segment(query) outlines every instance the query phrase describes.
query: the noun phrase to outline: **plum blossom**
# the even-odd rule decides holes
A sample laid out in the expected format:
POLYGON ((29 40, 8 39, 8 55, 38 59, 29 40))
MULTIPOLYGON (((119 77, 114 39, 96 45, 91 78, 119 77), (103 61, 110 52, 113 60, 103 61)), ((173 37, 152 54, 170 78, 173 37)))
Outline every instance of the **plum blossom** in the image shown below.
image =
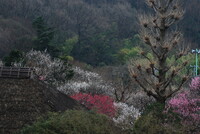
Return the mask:
POLYGON ((197 92, 199 93, 200 89, 199 87, 200 81, 199 77, 195 77, 197 78, 193 78, 190 85, 190 90, 187 90, 182 92, 178 94, 174 97, 172 98, 168 101, 166 109, 168 110, 170 109, 175 112, 179 114, 183 118, 183 122, 187 124, 200 125, 200 98, 199 94, 196 94, 197 92))
POLYGON ((200 77, 196 77, 192 79, 190 86, 191 91, 195 92, 197 95, 200 95, 200 77))
POLYGON ((75 76, 73 77, 80 79, 78 80, 89 81, 87 82, 92 81, 100 81, 98 80, 102 81, 101 76, 98 74, 93 72, 87 71, 84 70, 79 67, 74 67, 73 70, 75 74, 75 76))
POLYGON ((74 76, 73 78, 62 85, 59 86, 58 89, 59 90, 69 95, 72 95, 76 93, 83 92, 81 93, 98 94, 102 94, 107 95, 112 97, 113 95, 114 88, 108 83, 102 79, 100 75, 96 73, 88 71, 86 71, 78 67, 73 67, 74 76))
POLYGON ((65 82, 67 79, 67 74, 70 69, 68 65, 68 64, 63 61, 59 59, 53 58, 46 52, 44 51, 45 52, 40 51, 32 50, 27 53, 26 52, 25 59, 25 66, 32 67, 34 68, 34 73, 38 76, 40 80, 42 80, 47 83, 49 84, 56 85, 61 82, 65 82))
POLYGON ((113 118, 113 120, 115 123, 117 125, 124 129, 126 129, 131 128, 135 121, 139 118, 141 114, 139 110, 132 106, 127 105, 126 103, 121 103, 122 102, 118 103, 114 103, 115 107, 116 107, 117 111, 118 112, 116 117, 113 118))
POLYGON ((66 94, 70 95, 78 93, 82 91, 84 92, 91 86, 86 82, 82 82, 70 81, 58 87, 58 91, 59 90, 65 93, 66 94))
POLYGON ((76 94, 71 96, 71 97, 76 100, 80 102, 80 103, 84 105, 89 109, 93 109, 97 110, 98 113, 104 114, 110 117, 114 117, 116 112, 115 106, 114 105, 114 101, 111 97, 104 95, 97 95, 87 94, 80 93, 76 94))

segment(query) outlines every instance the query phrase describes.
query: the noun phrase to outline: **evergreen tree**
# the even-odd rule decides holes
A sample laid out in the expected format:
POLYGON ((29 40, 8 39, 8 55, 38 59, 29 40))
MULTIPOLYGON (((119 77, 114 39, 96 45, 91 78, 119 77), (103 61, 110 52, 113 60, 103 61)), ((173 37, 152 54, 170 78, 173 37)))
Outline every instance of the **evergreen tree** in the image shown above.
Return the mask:
POLYGON ((44 17, 40 17, 36 18, 33 22, 33 26, 35 29, 37 33, 37 37, 35 41, 35 49, 38 50, 42 51, 47 50, 52 56, 56 56, 56 52, 58 52, 58 51, 56 47, 51 45, 51 41, 52 41, 54 37, 55 31, 53 28, 49 27, 48 26, 45 22, 46 21, 42 18, 44 17))
POLYGON ((3 58, 3 63, 4 61, 5 66, 12 66, 13 63, 22 61, 24 56, 23 52, 22 52, 18 50, 12 50, 9 55, 3 58))

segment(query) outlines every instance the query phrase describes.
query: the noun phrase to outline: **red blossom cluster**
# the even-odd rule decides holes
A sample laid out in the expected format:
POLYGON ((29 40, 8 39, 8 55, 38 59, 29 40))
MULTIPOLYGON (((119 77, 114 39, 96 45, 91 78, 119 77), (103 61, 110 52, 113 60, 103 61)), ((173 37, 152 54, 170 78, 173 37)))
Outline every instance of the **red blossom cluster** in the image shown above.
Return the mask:
POLYGON ((114 104, 114 100, 108 96, 104 95, 96 95, 80 93, 78 93, 76 94, 71 96, 71 98, 72 98, 78 101, 82 104, 84 105, 89 109, 94 109, 99 113, 104 114, 110 117, 114 117, 116 113, 116 110, 114 104))

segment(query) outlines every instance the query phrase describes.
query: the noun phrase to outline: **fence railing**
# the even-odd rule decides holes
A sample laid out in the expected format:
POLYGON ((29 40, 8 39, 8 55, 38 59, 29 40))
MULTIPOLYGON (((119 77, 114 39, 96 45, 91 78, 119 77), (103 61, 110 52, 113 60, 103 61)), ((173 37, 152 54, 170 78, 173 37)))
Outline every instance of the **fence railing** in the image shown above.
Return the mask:
POLYGON ((0 78, 13 78, 26 79, 31 78, 33 74, 33 69, 28 67, 0 67, 0 78))

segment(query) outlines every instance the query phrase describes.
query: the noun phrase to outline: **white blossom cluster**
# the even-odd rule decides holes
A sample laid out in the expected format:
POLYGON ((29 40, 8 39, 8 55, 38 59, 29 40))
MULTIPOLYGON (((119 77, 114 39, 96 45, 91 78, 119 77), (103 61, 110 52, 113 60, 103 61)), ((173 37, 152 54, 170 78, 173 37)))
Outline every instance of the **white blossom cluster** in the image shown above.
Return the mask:
POLYGON ((143 111, 147 105, 151 104, 151 103, 155 102, 155 99, 153 97, 149 97, 146 93, 142 91, 140 91, 136 92, 137 93, 131 95, 131 97, 126 103, 129 105, 131 105, 137 109, 141 112, 143 112, 143 111))
POLYGON ((86 82, 78 82, 74 81, 70 81, 58 87, 58 91, 59 90, 65 93, 66 94, 70 95, 78 93, 81 91, 87 91, 87 89, 88 89, 90 85, 86 82))
POLYGON ((34 68, 34 71, 36 75, 46 82, 50 84, 54 84, 54 85, 58 83, 58 82, 63 80, 64 81, 66 77, 66 73, 68 68, 67 69, 67 65, 63 64, 65 63, 59 59, 52 59, 50 55, 48 53, 34 50, 32 50, 26 54, 25 57, 25 66, 32 67, 34 68))
POLYGON ((93 72, 87 71, 84 70, 79 67, 74 67, 73 70, 75 74, 74 73, 74 78, 84 81, 90 82, 91 81, 97 81, 101 80, 102 82, 101 76, 98 74, 93 72))
POLYGON ((128 129, 132 127, 133 127, 134 122, 139 118, 141 114, 139 110, 132 106, 127 105, 126 103, 121 103, 122 102, 118 103, 114 103, 115 106, 117 110, 117 114, 115 118, 113 118, 113 120, 117 126, 121 127, 123 129, 128 129))
POLYGON ((113 92, 114 88, 104 81, 99 74, 93 72, 82 70, 82 69, 78 67, 73 67, 74 75, 73 79, 72 79, 63 85, 62 85, 57 89, 69 95, 81 92, 85 93, 98 94, 103 94, 111 96, 113 96, 113 92))

